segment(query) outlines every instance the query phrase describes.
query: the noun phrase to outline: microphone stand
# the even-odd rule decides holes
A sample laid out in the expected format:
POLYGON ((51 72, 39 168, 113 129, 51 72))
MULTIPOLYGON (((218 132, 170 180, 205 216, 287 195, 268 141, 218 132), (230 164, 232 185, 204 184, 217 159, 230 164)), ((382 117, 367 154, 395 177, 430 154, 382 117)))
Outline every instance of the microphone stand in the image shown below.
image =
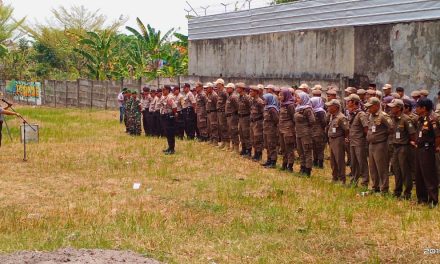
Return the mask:
MULTIPOLYGON (((23 161, 27 162, 27 157, 26 140, 26 124, 34 131, 36 132, 36 129, 20 115, 19 117, 22 119, 23 123, 23 136, 24 154, 23 161)), ((14 108, 13 108, 11 103, 10 103, 4 99, 1 99, 4 103, 8 104, 9 108, 13 111, 16 112, 14 108)))

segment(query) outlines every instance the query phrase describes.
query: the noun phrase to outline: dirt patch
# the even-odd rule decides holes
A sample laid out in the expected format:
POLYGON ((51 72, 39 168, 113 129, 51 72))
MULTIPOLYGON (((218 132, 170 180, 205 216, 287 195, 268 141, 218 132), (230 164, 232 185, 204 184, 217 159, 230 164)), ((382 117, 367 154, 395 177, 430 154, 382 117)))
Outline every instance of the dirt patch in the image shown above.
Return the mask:
POLYGON ((51 252, 21 251, 8 255, 0 255, 0 263, 5 264, 14 264, 18 263, 35 264, 41 264, 76 263, 87 264, 85 263, 96 264, 132 263, 135 264, 141 263, 146 264, 161 264, 158 261, 146 258, 139 254, 129 251, 104 250, 94 249, 78 249, 67 248, 51 252))

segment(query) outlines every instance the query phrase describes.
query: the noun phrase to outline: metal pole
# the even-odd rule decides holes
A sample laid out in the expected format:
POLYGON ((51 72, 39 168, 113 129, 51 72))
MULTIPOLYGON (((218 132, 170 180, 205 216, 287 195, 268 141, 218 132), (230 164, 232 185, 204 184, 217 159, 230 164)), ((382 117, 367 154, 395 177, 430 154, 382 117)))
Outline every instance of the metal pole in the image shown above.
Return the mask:
POLYGON ((27 160, 26 144, 26 123, 27 122, 23 121, 23 136, 24 150, 24 154, 23 161, 26 162, 27 160))

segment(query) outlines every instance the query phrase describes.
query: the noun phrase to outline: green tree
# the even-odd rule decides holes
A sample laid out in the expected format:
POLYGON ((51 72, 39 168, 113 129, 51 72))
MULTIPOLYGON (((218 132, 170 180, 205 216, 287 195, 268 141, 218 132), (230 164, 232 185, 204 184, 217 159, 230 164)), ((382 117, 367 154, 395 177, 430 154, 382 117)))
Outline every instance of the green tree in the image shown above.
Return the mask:
POLYGON ((160 69, 164 60, 167 55, 166 52, 169 51, 169 40, 175 29, 168 30, 163 36, 160 30, 157 31, 148 24, 146 27, 138 17, 137 19, 137 24, 140 30, 140 32, 133 28, 127 26, 126 29, 135 35, 137 39, 135 48, 131 54, 135 69, 136 77, 146 77, 150 80, 154 79, 160 76, 160 69))
POLYGON ((0 1, 0 58, 5 56, 8 51, 7 47, 11 43, 5 43, 13 38, 16 31, 24 22, 25 18, 18 20, 14 19, 13 16, 14 8, 10 5, 5 5, 0 1))
POLYGON ((79 42, 82 46, 81 48, 74 48, 74 51, 82 55, 87 61, 86 65, 89 71, 90 75, 94 77, 96 80, 100 80, 111 79, 113 70, 114 48, 114 43, 115 37, 114 33, 107 31, 103 31, 98 33, 94 32, 87 32, 87 37, 82 38, 79 42))

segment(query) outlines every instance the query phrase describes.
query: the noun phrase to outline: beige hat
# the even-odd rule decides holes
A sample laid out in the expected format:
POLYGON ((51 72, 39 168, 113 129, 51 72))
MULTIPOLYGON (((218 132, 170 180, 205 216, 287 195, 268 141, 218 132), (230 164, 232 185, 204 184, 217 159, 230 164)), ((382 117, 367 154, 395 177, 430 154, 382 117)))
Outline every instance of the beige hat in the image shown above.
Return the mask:
POLYGON ((274 85, 270 84, 265 87, 267 89, 272 89, 273 90, 274 89, 274 85))
POLYGON ((380 91, 376 91, 376 93, 375 94, 380 97, 384 96, 382 95, 384 94, 380 91))
POLYGON ((338 105, 336 106, 341 107, 341 104, 339 100, 337 99, 333 99, 328 102, 324 104, 327 106, 338 105))
POLYGON ((219 84, 225 85, 223 84, 225 83, 223 79, 217 79, 214 84, 216 85, 219 84))
POLYGON ((356 94, 354 93, 350 94, 349 96, 344 98, 344 100, 349 101, 361 101, 360 97, 356 94))
POLYGON ((327 85, 327 89, 328 91, 332 90, 339 91, 339 87, 338 87, 335 85, 329 85, 328 87, 327 85))
POLYGON ((227 88, 231 88, 235 89, 235 85, 233 83, 229 83, 224 87, 227 88))
POLYGON ((389 107, 394 107, 398 106, 403 107, 404 105, 403 101, 399 99, 393 99, 392 102, 387 104, 389 107))
POLYGON ((372 97, 372 99, 371 97, 365 105, 363 106, 368 107, 369 107, 373 105, 379 104, 381 103, 380 99, 376 97, 372 97))
POLYGON ((245 88, 246 87, 245 83, 239 82, 241 83, 237 83, 235 84, 236 88, 245 88))
POLYGON ((314 85, 315 86, 311 89, 314 90, 322 90, 322 86, 319 84, 318 84, 314 85))
POLYGON ((205 84, 204 88, 212 88, 213 86, 214 85, 210 82, 209 82, 205 84))
POLYGON ((357 89, 353 87, 347 87, 345 90, 345 92, 354 93, 358 92, 357 91, 357 89))
POLYGON ((427 96, 429 95, 429 91, 425 89, 421 89, 423 90, 420 90, 420 95, 427 96))
POLYGON ((299 88, 300 89, 309 89, 309 86, 305 83, 304 83, 300 85, 299 88))
POLYGON ((275 91, 273 92, 280 92, 281 90, 279 87, 275 86, 273 90, 275 91))
POLYGON ((392 94, 391 92, 391 96, 396 99, 400 99, 401 98, 399 94, 395 92, 393 92, 392 94))
POLYGON ((411 92, 411 97, 419 97, 420 95, 420 91, 415 91, 411 92))
POLYGON ((337 95, 337 91, 335 89, 331 89, 329 90, 328 90, 326 94, 329 95, 337 95))
POLYGON ((262 84, 258 84, 257 86, 260 91, 263 91, 264 89, 264 85, 262 84))
POLYGON ((361 88, 362 89, 358 89, 357 92, 358 95, 362 95, 366 94, 366 90, 365 90, 361 88))
POLYGON ((255 91, 259 91, 259 87, 256 85, 252 85, 251 84, 250 89, 255 91))
POLYGON ((372 95, 376 95, 376 90, 370 89, 369 88, 366 92, 368 93, 366 94, 372 95))
POLYGON ((317 89, 313 89, 312 91, 312 95, 319 95, 320 97, 321 94, 321 90, 317 89))

